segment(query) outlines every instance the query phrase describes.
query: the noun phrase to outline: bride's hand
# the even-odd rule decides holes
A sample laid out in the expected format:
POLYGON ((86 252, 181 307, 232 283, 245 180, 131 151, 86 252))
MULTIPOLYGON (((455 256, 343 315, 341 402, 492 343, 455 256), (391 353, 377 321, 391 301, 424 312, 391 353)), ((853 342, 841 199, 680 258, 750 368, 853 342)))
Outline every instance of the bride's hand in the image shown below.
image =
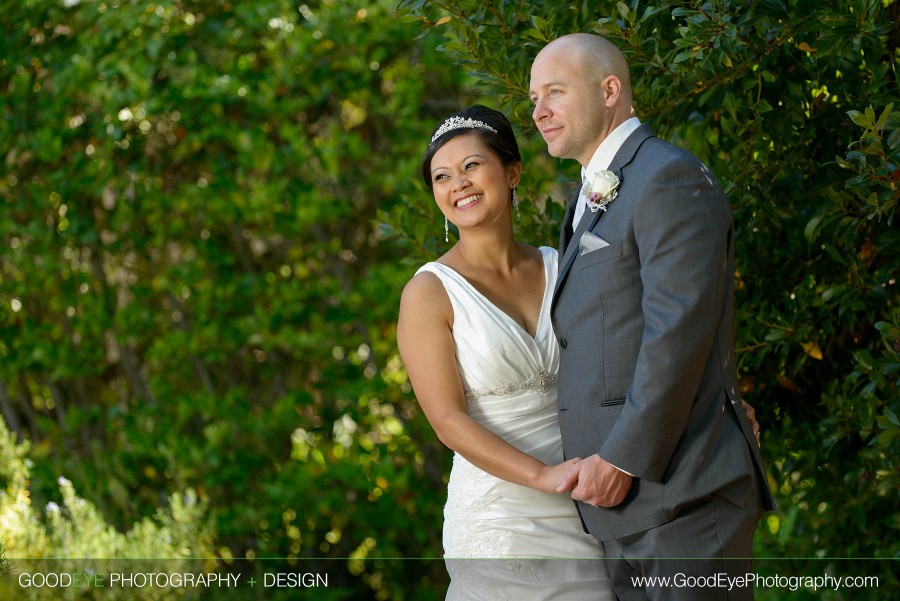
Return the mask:
POLYGON ((571 468, 581 461, 581 458, 574 458, 557 465, 545 466, 539 475, 534 487, 542 492, 553 493, 558 493, 557 488, 566 476, 571 468))
POLYGON ((758 445, 760 445, 760 424, 756 421, 755 416, 756 415, 755 408, 748 403, 742 399, 742 405, 745 412, 750 423, 752 430, 756 437, 758 445))

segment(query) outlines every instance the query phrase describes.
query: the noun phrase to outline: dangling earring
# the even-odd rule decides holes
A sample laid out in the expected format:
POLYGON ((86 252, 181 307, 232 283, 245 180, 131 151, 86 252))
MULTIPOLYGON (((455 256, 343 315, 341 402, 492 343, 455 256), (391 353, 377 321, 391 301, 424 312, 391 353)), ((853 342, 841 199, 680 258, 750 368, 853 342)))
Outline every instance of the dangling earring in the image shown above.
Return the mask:
POLYGON ((516 216, 517 222, 520 218, 519 205, 519 200, 515 186, 512 190, 512 204, 516 211, 516 216))
POLYGON ((445 215, 445 225, 444 229, 445 233, 445 242, 449 242, 449 225, 447 217, 445 215))

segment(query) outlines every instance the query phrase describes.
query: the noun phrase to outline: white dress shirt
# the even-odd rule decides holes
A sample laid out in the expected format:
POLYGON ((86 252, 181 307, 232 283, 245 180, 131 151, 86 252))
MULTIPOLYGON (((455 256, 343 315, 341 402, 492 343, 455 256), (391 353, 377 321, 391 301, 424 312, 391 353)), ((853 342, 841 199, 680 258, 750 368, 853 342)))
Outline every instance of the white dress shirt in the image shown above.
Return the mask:
MULTIPOLYGON (((596 150, 589 162, 587 168, 583 166, 581 170, 582 191, 587 174, 607 170, 613 159, 625 141, 641 124, 637 117, 632 117, 622 123, 606 137, 596 150)), ((581 192, 579 201, 576 206, 573 221, 573 230, 577 228, 587 206, 587 197, 581 192)))

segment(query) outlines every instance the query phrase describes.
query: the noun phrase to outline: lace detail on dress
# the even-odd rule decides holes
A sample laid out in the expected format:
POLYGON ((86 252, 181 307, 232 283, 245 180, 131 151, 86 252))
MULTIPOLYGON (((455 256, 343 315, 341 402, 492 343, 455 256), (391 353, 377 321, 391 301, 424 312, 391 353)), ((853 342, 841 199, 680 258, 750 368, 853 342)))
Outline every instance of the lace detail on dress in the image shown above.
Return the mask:
POLYGON ((541 571, 533 566, 529 565, 527 561, 511 560, 510 564, 513 571, 519 578, 537 581, 541 581, 541 571))
MULTIPOLYGON (((473 590, 477 590, 480 598, 489 601, 508 601, 510 600, 494 587, 482 574, 485 560, 469 559, 454 559, 446 562, 449 573, 452 579, 457 579, 463 581, 473 590)), ((452 590, 454 585, 451 579, 451 590, 452 590)))
MULTIPOLYGON (((496 494, 478 497, 469 503, 463 502, 465 495, 454 495, 451 490, 444 510, 445 518, 444 538, 445 554, 449 557, 466 557, 471 558, 502 557, 512 535, 508 531, 496 528, 478 528, 485 523, 478 514, 502 501, 503 495, 496 494)), ((493 477, 464 459, 462 456, 456 455, 454 461, 454 470, 458 472, 458 482, 472 483, 480 479, 493 477)))
POLYGON ((490 388, 472 390, 468 387, 464 387, 465 397, 470 402, 486 396, 500 396, 526 389, 536 389, 545 392, 554 386, 558 383, 558 376, 544 371, 542 371, 523 383, 512 383, 490 388))

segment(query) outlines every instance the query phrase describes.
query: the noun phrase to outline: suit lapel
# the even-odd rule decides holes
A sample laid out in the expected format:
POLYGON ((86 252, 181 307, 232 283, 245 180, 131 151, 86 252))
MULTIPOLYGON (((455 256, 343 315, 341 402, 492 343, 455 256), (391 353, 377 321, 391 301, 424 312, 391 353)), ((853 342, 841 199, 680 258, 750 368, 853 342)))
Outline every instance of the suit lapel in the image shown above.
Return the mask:
POLYGON ((558 296, 562 288, 563 283, 575 258, 578 254, 580 245, 579 241, 584 232, 594 227, 604 211, 598 211, 594 212, 587 212, 583 215, 578 227, 576 228, 569 244, 561 260, 558 279, 554 291, 551 306, 555 305, 558 296))
MULTIPOLYGON (((557 300, 575 258, 578 254, 580 239, 584 232, 594 228, 604 211, 599 211, 583 216, 579 225, 568 240, 565 239, 567 233, 572 231, 571 221, 574 213, 574 202, 571 202, 565 216, 560 251, 561 256, 559 273, 552 300, 551 307, 555 306, 557 300)), ((647 124, 643 124, 627 138, 614 157, 609 169, 615 173, 620 181, 620 192, 626 183, 622 175, 622 170, 632 161, 643 142, 654 135, 651 128, 647 124)), ((610 207, 615 207, 615 200, 610 207)))

